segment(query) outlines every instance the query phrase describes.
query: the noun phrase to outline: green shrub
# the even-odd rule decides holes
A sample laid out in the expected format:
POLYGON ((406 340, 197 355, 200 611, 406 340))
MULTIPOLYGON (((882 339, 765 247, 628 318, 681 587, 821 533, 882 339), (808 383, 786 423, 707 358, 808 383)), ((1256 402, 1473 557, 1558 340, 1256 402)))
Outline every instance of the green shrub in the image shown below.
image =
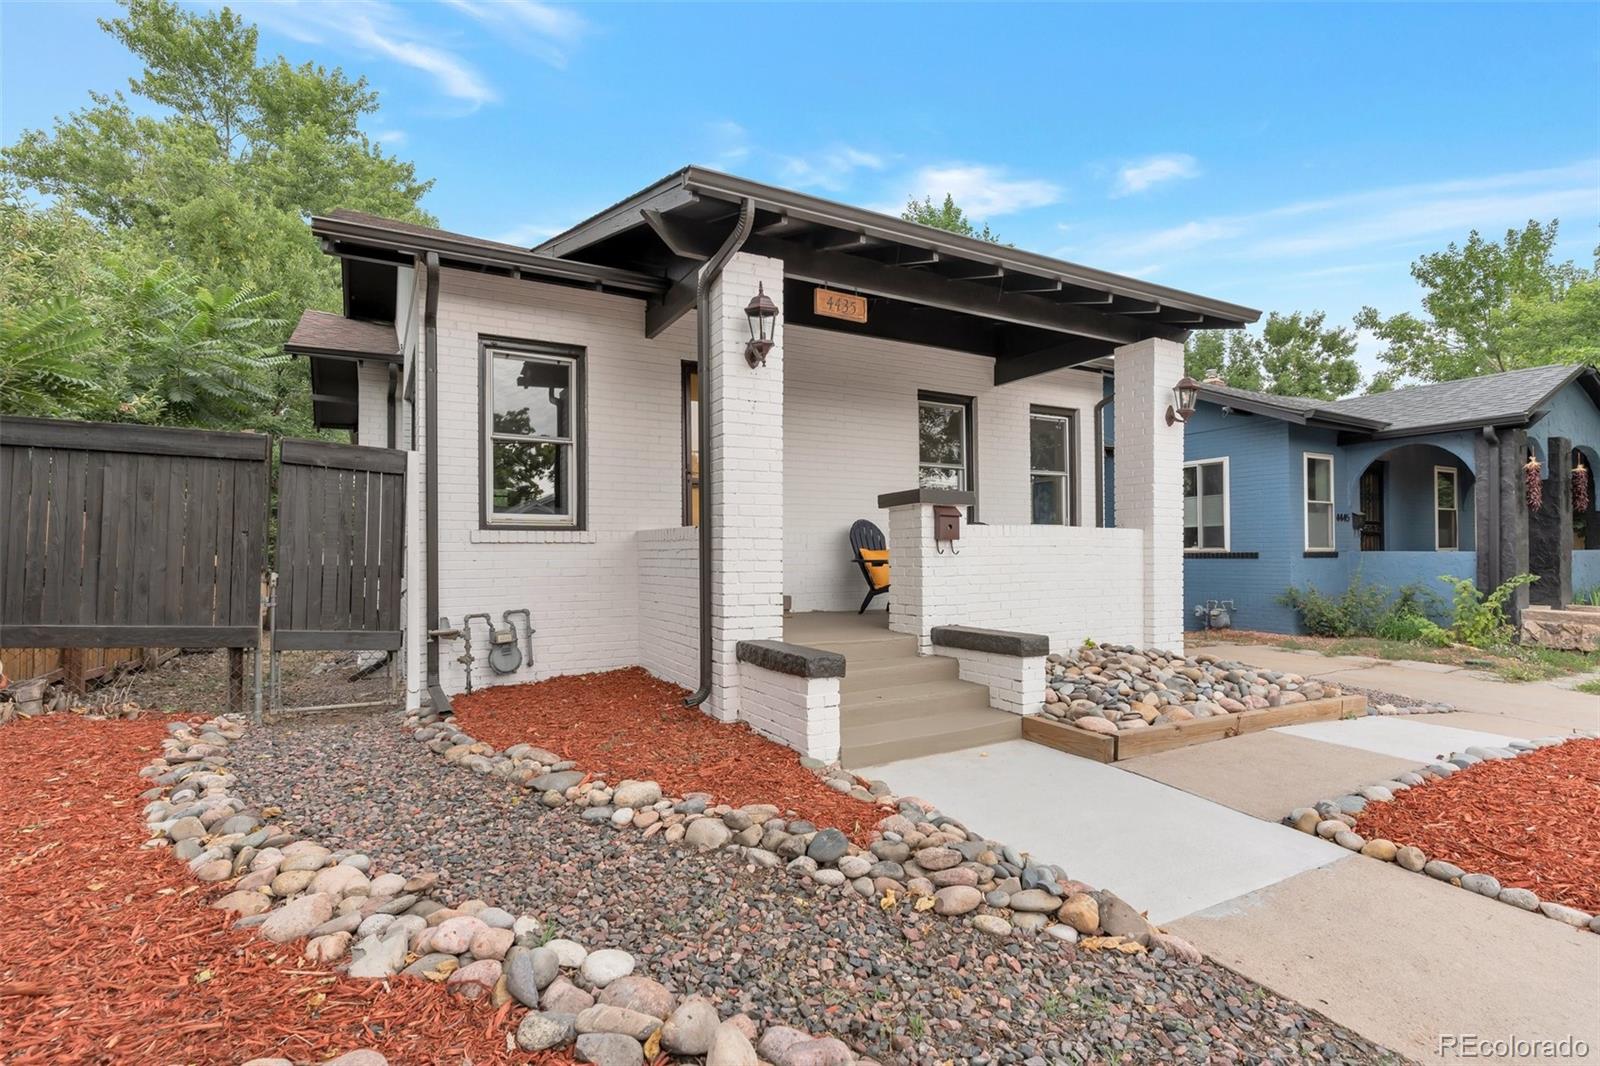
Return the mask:
POLYGON ((1505 613, 1506 604, 1518 588, 1538 580, 1535 575, 1525 573, 1514 576, 1486 595, 1482 594, 1472 579, 1460 579, 1441 574, 1440 580, 1453 588, 1450 634, 1457 642, 1481 648, 1507 645, 1511 642, 1512 632, 1505 613))
POLYGON ((1410 583, 1391 596, 1388 588, 1363 582, 1357 572, 1343 592, 1335 597, 1322 593, 1313 586, 1287 588, 1278 601, 1297 611, 1305 628, 1313 635, 1339 638, 1369 636, 1401 641, 1423 639, 1429 631, 1440 629, 1428 617, 1440 609, 1438 597, 1420 585, 1410 583))

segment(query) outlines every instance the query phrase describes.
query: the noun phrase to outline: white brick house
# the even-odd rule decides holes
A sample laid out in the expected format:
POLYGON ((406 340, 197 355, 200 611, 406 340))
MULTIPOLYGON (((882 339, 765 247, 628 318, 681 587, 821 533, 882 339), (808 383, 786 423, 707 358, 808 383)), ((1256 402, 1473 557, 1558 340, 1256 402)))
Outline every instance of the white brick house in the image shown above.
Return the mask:
MULTIPOLYGON (((413 450, 409 671, 413 699, 444 698, 468 686, 455 635, 467 614, 532 611, 531 655, 506 675, 485 665, 486 629, 473 629, 473 685, 501 684, 637 664, 690 690, 709 680, 705 710, 727 721, 740 719, 820 758, 838 755, 860 671, 839 677, 896 634, 921 656, 935 650, 937 626, 1019 631, 1062 643, 1105 641, 1176 646, 1182 635, 1182 427, 1164 419, 1189 329, 1235 326, 1257 316, 1250 310, 690 167, 532 250, 341 211, 312 224, 345 273, 345 315, 306 314, 287 349, 311 357, 318 424, 352 430, 358 443, 413 450), (846 534, 863 517, 884 529, 894 581, 871 615, 883 634, 838 655, 810 655, 796 635, 827 612, 855 612, 867 587, 846 534), (746 306, 762 290, 780 309, 765 366, 748 363, 746 306), (709 675, 702 678, 698 512, 709 505, 709 675), (1115 528, 1104 528, 1102 410, 1116 411, 1115 528), (819 289, 864 297, 865 324, 819 314, 819 289), (935 543, 933 503, 963 506, 960 540, 935 543), (706 352, 699 352, 696 281, 708 273, 706 352), (709 397, 709 449, 696 447, 698 396, 709 397)), ((992 706, 1025 713, 1040 663, 1018 661, 1008 676, 1005 650, 954 650, 962 677, 991 679, 992 706)))

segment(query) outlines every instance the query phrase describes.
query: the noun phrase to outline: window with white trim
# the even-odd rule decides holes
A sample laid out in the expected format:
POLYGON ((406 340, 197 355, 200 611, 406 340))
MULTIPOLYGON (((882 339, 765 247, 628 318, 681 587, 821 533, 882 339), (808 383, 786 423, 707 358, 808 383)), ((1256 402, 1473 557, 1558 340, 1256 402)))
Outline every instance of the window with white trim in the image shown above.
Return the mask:
POLYGON ((925 488, 970 490, 970 450, 969 403, 955 398, 920 396, 918 406, 919 486, 925 488))
POLYGON ((1460 550, 1459 500, 1459 473, 1453 467, 1435 466, 1434 471, 1434 484, 1435 540, 1436 550, 1447 551, 1460 550))
POLYGON ((1229 546, 1228 459, 1224 458, 1191 462, 1183 466, 1184 548, 1188 551, 1227 551, 1229 546))
POLYGON ((484 525, 499 527, 573 528, 580 526, 581 364, 578 350, 556 346, 485 344, 483 357, 484 435, 483 447, 484 525))
POLYGON ((1335 551, 1335 517, 1333 497, 1334 460, 1332 456, 1310 453, 1304 453, 1305 528, 1305 551, 1335 551))
POLYGON ((1030 410, 1030 479, 1032 524, 1076 525, 1076 515, 1072 471, 1076 450, 1076 412, 1069 410, 1035 407, 1030 410))

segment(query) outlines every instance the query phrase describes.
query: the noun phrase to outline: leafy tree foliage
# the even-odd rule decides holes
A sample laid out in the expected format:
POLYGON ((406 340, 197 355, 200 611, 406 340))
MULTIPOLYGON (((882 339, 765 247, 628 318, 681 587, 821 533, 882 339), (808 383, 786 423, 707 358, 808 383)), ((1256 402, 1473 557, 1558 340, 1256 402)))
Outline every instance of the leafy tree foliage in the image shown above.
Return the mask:
POLYGON ((1600 333, 1595 327, 1599 296, 1600 248, 1596 252, 1596 270, 1584 270, 1571 262, 1557 263, 1552 254, 1560 225, 1556 219, 1545 226, 1532 219, 1525 228, 1508 230, 1503 241, 1487 240, 1473 230, 1464 245, 1451 244, 1443 251, 1421 256, 1410 271, 1425 291, 1422 315, 1404 313, 1386 317, 1366 306, 1355 319, 1358 328, 1372 331, 1386 346, 1380 357, 1387 368, 1373 384, 1379 389, 1391 387, 1400 377, 1436 382, 1559 362, 1600 360, 1600 333))
POLYGON ((75 301, 55 296, 35 303, 26 309, 0 319, 0 412, 47 416, 67 413, 73 409, 79 397, 95 389, 95 381, 82 358, 98 345, 98 332, 75 301))
POLYGON ((1215 370, 1229 386, 1272 394, 1330 400, 1350 394, 1361 385, 1361 371, 1355 358, 1356 332, 1346 327, 1326 326, 1324 311, 1269 315, 1259 335, 1235 330, 1225 334, 1211 331, 1193 334, 1186 346, 1186 371, 1201 381, 1215 370))
POLYGON ((305 226, 306 215, 346 207, 422 223, 435 221, 418 207, 431 182, 417 180, 414 165, 384 154, 359 128, 378 108, 377 94, 361 79, 316 65, 257 59, 257 30, 229 9, 197 13, 167 0, 126 0, 122 15, 99 24, 145 64, 128 91, 157 109, 135 108, 123 94, 90 94, 90 105, 56 120, 51 130, 28 130, 0 153, 0 226, 6 239, 3 263, 21 274, 0 280, 0 312, 11 322, 52 293, 75 293, 101 338, 101 389, 82 403, 87 411, 116 396, 111 414, 125 418, 156 417, 199 424, 311 432, 307 367, 272 359, 302 309, 339 307, 338 271, 305 226), (209 361, 213 369, 176 374, 172 359, 158 360, 157 339, 179 346, 185 358, 209 361))
POLYGON ((935 205, 931 197, 926 197, 920 202, 913 197, 909 199, 901 215, 904 220, 930 226, 992 243, 1001 243, 999 236, 985 223, 980 227, 967 217, 964 211, 955 201, 952 194, 947 193, 941 205, 935 205))

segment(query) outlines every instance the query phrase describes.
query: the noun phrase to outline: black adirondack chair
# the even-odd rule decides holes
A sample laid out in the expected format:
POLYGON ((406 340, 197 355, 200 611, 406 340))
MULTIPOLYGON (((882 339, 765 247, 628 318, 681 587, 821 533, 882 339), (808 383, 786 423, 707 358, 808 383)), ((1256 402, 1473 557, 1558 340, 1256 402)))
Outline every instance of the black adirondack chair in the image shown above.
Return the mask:
POLYGON ((862 557, 862 550, 881 551, 887 548, 886 539, 881 529, 869 520, 864 519, 855 521, 850 530, 849 537, 855 559, 868 586, 868 591, 857 613, 863 614, 874 598, 889 591, 890 586, 887 582, 880 586, 875 581, 871 571, 874 566, 887 565, 883 563, 870 563, 862 557))

